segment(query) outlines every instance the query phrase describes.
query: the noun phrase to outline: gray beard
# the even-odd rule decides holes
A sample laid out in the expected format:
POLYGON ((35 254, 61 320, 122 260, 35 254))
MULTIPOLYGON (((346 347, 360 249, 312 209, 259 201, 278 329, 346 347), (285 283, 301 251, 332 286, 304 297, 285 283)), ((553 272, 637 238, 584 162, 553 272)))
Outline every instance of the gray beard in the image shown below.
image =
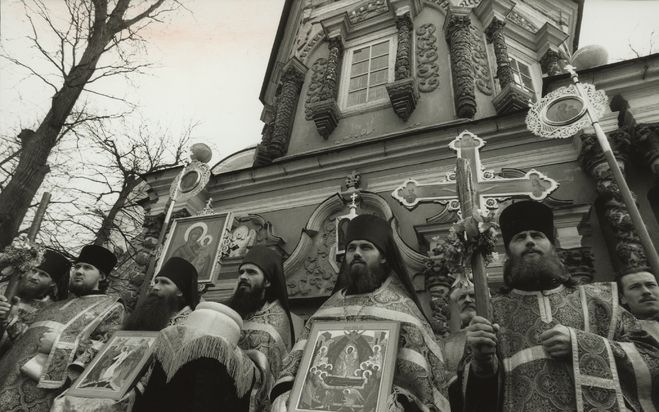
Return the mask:
POLYGON ((511 257, 504 263, 504 281, 508 287, 528 291, 549 290, 567 282, 571 278, 554 249, 549 254, 543 255, 540 259, 534 260, 527 260, 522 257, 511 257))

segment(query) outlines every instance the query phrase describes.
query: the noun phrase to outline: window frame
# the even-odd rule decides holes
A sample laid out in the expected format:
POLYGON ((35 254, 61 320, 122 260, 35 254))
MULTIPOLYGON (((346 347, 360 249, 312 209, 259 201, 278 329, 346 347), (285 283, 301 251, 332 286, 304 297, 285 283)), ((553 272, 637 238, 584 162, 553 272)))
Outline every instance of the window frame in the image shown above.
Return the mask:
MULTIPOLYGON (((389 50, 388 61, 387 80, 385 84, 393 83, 395 76, 395 64, 397 48, 397 38, 395 29, 381 32, 346 43, 346 49, 343 60, 340 80, 338 105, 341 112, 348 114, 385 106, 390 105, 388 93, 383 97, 379 99, 351 106, 348 106, 348 93, 354 53, 357 50, 387 41, 389 50)), ((369 90, 368 85, 366 90, 369 90)))
POLYGON ((534 95, 536 94, 535 87, 533 82, 533 78, 532 65, 517 56, 509 55, 509 62, 513 77, 513 81, 517 86, 534 95), (520 68, 520 64, 525 66, 527 69, 529 74, 527 75, 523 74, 520 68), (526 78, 532 87, 530 89, 524 82, 524 78, 526 78), (521 83, 517 81, 516 77, 519 77, 521 83))

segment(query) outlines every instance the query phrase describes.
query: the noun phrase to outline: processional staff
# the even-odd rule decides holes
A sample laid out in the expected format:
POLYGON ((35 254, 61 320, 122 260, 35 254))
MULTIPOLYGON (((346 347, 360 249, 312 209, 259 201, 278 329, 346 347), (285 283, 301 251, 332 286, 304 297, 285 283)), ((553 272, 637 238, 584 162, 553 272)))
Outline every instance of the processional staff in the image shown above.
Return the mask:
MULTIPOLYGON (((48 192, 44 192, 27 235, 29 242, 33 243, 39 230, 45 214, 46 210, 51 198, 51 194, 48 192)), ((6 300, 11 303, 16 295, 21 276, 21 272, 15 268, 9 268, 12 272, 6 288, 4 296, 8 299, 6 300)), ((0 336, 3 336, 5 330, 3 326, 0 326, 0 336)))
POLYGON ((630 214, 633 224, 643 246, 649 263, 656 277, 659 277, 659 257, 625 179, 613 153, 607 137, 599 123, 599 119, 605 110, 608 100, 604 91, 598 90, 591 84, 580 83, 575 67, 567 64, 564 69, 569 72, 574 85, 560 88, 548 94, 536 103, 531 106, 526 120, 527 126, 532 133, 545 138, 568 138, 589 125, 593 127, 604 156, 617 184, 624 202, 630 214))

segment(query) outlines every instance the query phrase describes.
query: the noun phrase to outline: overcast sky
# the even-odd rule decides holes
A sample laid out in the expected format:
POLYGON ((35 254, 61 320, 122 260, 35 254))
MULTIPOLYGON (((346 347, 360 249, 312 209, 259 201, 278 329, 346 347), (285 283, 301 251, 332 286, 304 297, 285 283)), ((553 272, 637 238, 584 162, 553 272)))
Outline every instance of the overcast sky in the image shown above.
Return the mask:
MULTIPOLYGON (((175 130, 190 122, 198 121, 199 125, 193 136, 195 140, 210 143, 215 149, 214 162, 240 149, 260 141, 262 105, 258 98, 284 0, 183 0, 190 12, 180 11, 165 24, 154 25, 143 35, 149 42, 147 59, 157 65, 147 75, 134 78, 131 85, 120 79, 104 86, 139 104, 144 119, 175 130)), ((579 45, 602 44, 609 49, 611 62, 634 57, 629 42, 642 54, 647 54, 652 40, 655 44, 653 52, 659 51, 659 1, 648 0, 630 1, 587 0, 579 45)), ((7 135, 15 134, 21 127, 33 127, 44 113, 50 94, 38 81, 4 61, 0 61, 0 133, 7 135)), ((2 46, 5 51, 29 60, 35 53, 20 43, 28 31, 22 8, 17 0, 1 0, 2 46)), ((53 5, 60 0, 45 0, 46 4, 53 5)))

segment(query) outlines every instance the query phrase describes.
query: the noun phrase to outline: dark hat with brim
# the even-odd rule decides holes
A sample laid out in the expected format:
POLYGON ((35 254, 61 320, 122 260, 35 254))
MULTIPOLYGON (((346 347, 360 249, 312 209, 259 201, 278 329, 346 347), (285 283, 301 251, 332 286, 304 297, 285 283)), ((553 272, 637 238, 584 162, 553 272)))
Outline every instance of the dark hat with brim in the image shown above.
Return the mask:
POLYGON ((166 261, 155 277, 165 277, 171 280, 180 290, 187 305, 194 309, 199 302, 198 279, 198 273, 195 267, 188 261, 179 257, 172 257, 166 261))
POLYGON ((508 248, 509 243, 516 234, 524 231, 533 230, 544 233, 553 245, 555 239, 554 235, 553 212, 549 207, 541 203, 534 201, 522 201, 513 204, 504 209, 499 218, 499 222, 505 247, 508 248))
POLYGON ((390 242, 393 237, 391 229, 388 223, 383 219, 375 215, 370 215, 366 214, 357 216, 348 223, 345 241, 347 246, 351 241, 358 240, 365 240, 372 243, 383 253, 387 253, 390 242))
POLYGON ((86 263, 92 265, 105 274, 109 274, 113 269, 117 262, 116 256, 109 250, 101 246, 95 245, 88 245, 83 247, 77 260, 76 263, 86 263))

